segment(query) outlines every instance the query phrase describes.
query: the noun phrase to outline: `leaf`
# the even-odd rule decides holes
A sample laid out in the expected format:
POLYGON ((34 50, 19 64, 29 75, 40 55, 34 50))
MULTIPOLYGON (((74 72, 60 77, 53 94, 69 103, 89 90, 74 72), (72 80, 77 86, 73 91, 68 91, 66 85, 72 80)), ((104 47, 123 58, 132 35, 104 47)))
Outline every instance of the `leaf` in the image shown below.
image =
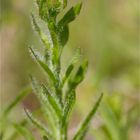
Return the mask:
POLYGON ((52 53, 51 51, 52 55, 52 62, 54 66, 58 65, 59 61, 59 57, 60 53, 59 55, 60 51, 59 53, 60 46, 59 37, 57 32, 56 25, 52 22, 51 21, 48 25, 49 30, 51 39, 52 41, 53 46, 52 47, 52 53))
MULTIPOLYGON (((10 138, 10 140, 16 140, 18 136, 18 131, 15 130, 11 135, 10 138)), ((26 119, 25 119, 23 120, 22 121, 18 123, 18 125, 24 127, 24 129, 27 124, 28 123, 26 119)))
POLYGON ((40 92, 41 96, 40 101, 42 103, 42 107, 44 111, 44 115, 45 114, 48 121, 53 131, 52 131, 54 134, 56 138, 58 133, 57 132, 59 128, 60 117, 56 112, 56 111, 51 104, 47 96, 46 97, 46 92, 43 87, 42 89, 41 87, 41 94, 40 92))
POLYGON ((72 64, 71 63, 67 69, 65 77, 67 77, 68 78, 74 68, 74 65, 72 64))
POLYGON ((26 88, 22 90, 16 97, 13 101, 14 102, 11 102, 5 110, 3 114, 4 118, 6 118, 13 108, 26 96, 31 92, 31 88, 26 88))
POLYGON ((64 75, 62 79, 62 81, 60 87, 62 89, 64 85, 69 78, 74 68, 74 66, 78 61, 79 59, 80 61, 81 53, 80 48, 78 48, 77 50, 76 48, 75 54, 73 58, 68 66, 64 75))
POLYGON ((65 74, 62 80, 62 82, 60 88, 62 89, 66 81, 69 77, 71 73, 74 68, 74 65, 72 64, 70 64, 67 69, 65 74))
POLYGON ((50 79, 51 79, 54 84, 56 84, 56 80, 57 81, 53 73, 47 64, 41 60, 39 58, 35 52, 32 48, 29 48, 31 53, 35 58, 36 60, 45 71, 48 75, 50 79))
POLYGON ((38 96, 40 92, 40 86, 38 82, 35 77, 34 78, 31 74, 30 76, 31 84, 33 90, 36 96, 37 95, 38 96))
POLYGON ((46 22, 50 21, 49 20, 49 7, 48 0, 37 0, 37 2, 39 9, 39 16, 42 17, 40 18, 46 22))
POLYGON ((32 113, 28 111, 28 110, 24 108, 24 110, 27 116, 34 125, 39 129, 45 132, 48 138, 51 138, 49 139, 53 140, 53 137, 50 131, 39 121, 35 118, 33 117, 32 113))
POLYGON ((62 115, 61 105, 58 100, 58 99, 55 95, 50 93, 50 92, 45 85, 42 84, 42 88, 47 99, 52 108, 54 109, 58 117, 61 119, 62 115))
POLYGON ((39 85, 36 79, 32 77, 31 78, 32 82, 32 86, 34 90, 34 92, 38 98, 42 108, 44 111, 44 113, 47 119, 49 124, 52 128, 52 129, 56 129, 56 125, 58 120, 58 116, 56 116, 56 113, 53 107, 50 103, 49 98, 50 100, 50 97, 48 98, 49 95, 46 95, 50 93, 46 93, 46 89, 43 89, 45 88, 41 86, 43 85, 39 85))
POLYGON ((31 132, 20 125, 13 123, 13 125, 17 132, 23 136, 26 140, 34 140, 36 139, 32 136, 31 132))
POLYGON ((5 135, 6 131, 5 133, 6 128, 9 124, 9 122, 8 118, 11 112, 18 103, 31 92, 31 88, 30 87, 26 87, 28 88, 23 89, 15 98, 5 109, 2 113, 0 117, 0 126, 1 130, 0 135, 1 138, 5 135))
POLYGON ((38 34, 40 36, 41 40, 49 52, 50 48, 50 46, 51 46, 49 41, 47 37, 41 30, 38 24, 37 23, 37 22, 34 15, 32 14, 31 13, 32 21, 33 25, 35 30, 38 34))
POLYGON ((52 19, 56 19, 56 17, 60 11, 60 3, 58 3, 52 6, 51 7, 49 10, 49 15, 52 19))
POLYGON ((68 41, 69 37, 69 28, 67 24, 66 26, 62 27, 60 27, 60 34, 59 32, 60 36, 59 34, 60 41, 62 46, 65 46, 68 41))
POLYGON ((73 6, 64 16, 59 22, 58 24, 61 28, 61 26, 64 27, 66 26, 76 18, 79 14, 81 10, 82 4, 83 3, 81 3, 77 4, 74 8, 73 6))
POLYGON ((93 108, 85 119, 80 126, 78 130, 73 139, 74 140, 83 140, 85 136, 87 130, 92 118, 95 114, 98 108, 103 96, 103 94, 101 94, 101 95, 97 101, 93 108))
POLYGON ((74 140, 83 140, 88 130, 89 126, 85 126, 80 132, 79 135, 78 133, 74 140))
POLYGON ((63 116, 62 120, 61 124, 62 122, 61 129, 63 134, 65 134, 64 137, 64 139, 67 139, 68 127, 70 114, 73 108, 74 104, 76 100, 76 95, 74 90, 72 90, 67 96, 65 102, 64 103, 63 112, 63 116))
POLYGON ((83 62, 83 63, 79 68, 75 75, 71 80, 70 78, 69 85, 70 90, 71 89, 75 89, 78 84, 83 81, 85 73, 87 70, 88 65, 88 61, 87 60, 83 62))
POLYGON ((64 104, 63 115, 63 125, 66 125, 67 121, 68 121, 69 115, 71 111, 76 100, 76 97, 75 92, 73 89, 68 95, 66 99, 64 104))
POLYGON ((39 84, 35 78, 31 76, 32 85, 34 92, 38 98, 39 101, 42 107, 45 112, 46 118, 47 116, 48 121, 52 128, 55 128, 56 127, 55 123, 57 119, 56 120, 56 115, 54 110, 50 103, 50 101, 48 99, 48 95, 46 95, 47 93, 46 94, 46 89, 42 88, 42 85, 39 84))
POLYGON ((118 122, 118 119, 113 109, 107 102, 103 102, 102 106, 101 107, 101 111, 100 113, 103 119, 105 126, 106 129, 111 138, 111 139, 115 140, 119 140, 120 138, 121 136, 122 138, 122 134, 120 134, 120 126, 118 122))

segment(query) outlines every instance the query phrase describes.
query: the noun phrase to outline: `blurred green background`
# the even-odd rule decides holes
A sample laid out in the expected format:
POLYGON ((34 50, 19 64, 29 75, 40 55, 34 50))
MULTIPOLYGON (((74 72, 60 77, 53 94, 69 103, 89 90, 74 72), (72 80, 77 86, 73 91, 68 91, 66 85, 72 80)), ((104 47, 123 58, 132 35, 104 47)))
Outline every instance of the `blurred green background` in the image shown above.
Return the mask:
MULTIPOLYGON (((74 116, 70 127, 71 127, 70 136, 80 117, 81 119, 85 115, 101 92, 104 92, 104 99, 96 116, 93 121, 92 128, 87 139, 92 140, 138 140, 140 124, 139 119, 139 90, 140 84, 139 77, 140 79, 139 54, 139 11, 138 0, 83 0, 83 8, 79 17, 70 26, 70 39, 64 50, 62 59, 64 68, 72 57, 76 49, 80 47, 84 56, 88 58, 89 62, 89 67, 88 72, 84 81, 77 90, 77 101, 74 116)), ((14 99, 20 89, 28 85, 29 81, 28 77, 30 73, 33 73, 40 76, 40 71, 30 56, 28 50, 28 46, 33 44, 35 45, 39 45, 37 38, 32 29, 30 21, 30 13, 33 9, 33 1, 29 0, 1 0, 0 35, 0 62, 1 66, 0 87, 0 101, 3 108, 14 99)), ((76 3, 78 0, 70 0, 69 5, 76 3)), ((29 103, 33 107, 34 101, 24 101, 29 103)), ((12 115, 15 119, 16 116, 12 115)))

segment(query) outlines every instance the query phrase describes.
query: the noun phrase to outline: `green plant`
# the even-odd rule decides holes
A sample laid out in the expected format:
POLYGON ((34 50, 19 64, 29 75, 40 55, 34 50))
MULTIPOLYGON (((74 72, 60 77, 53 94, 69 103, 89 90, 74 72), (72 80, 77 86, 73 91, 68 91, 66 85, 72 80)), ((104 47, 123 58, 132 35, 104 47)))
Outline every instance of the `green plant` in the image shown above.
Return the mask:
POLYGON ((99 140, 103 139, 104 140, 133 140, 132 135, 135 131, 135 129, 139 123, 139 110, 137 107, 139 106, 139 102, 137 98, 130 98, 126 95, 123 95, 119 93, 111 96, 104 96, 104 100, 100 106, 100 107, 99 111, 102 122, 97 130, 94 130, 94 136, 96 136, 96 139, 99 140), (130 103, 130 99, 131 100, 131 104, 127 105, 127 109, 125 105, 128 101, 128 99, 130 103))
POLYGON ((17 105, 19 103, 31 92, 31 88, 27 88, 25 89, 19 93, 13 101, 5 108, 1 108, 0 117, 0 139, 3 140, 16 140, 19 135, 18 136, 18 131, 20 131, 16 128, 18 127, 22 127, 26 125, 27 125, 27 120, 25 119, 19 120, 17 123, 17 121, 15 122, 11 116, 11 114, 14 110, 14 109, 17 105))
MULTIPOLYGON (((69 9, 59 21, 59 16, 63 9, 65 9, 67 5, 67 0, 37 0, 37 3, 39 11, 39 18, 36 18, 34 14, 31 15, 33 25, 35 30, 38 34, 43 44, 44 44, 42 48, 38 48, 38 50, 32 47, 29 48, 31 54, 36 61, 41 67, 47 75, 47 84, 38 82, 32 75, 31 77, 32 85, 34 92, 38 98, 40 102, 43 113, 40 115, 47 117, 47 127, 32 115, 26 108, 25 111, 28 117, 37 127, 39 129, 43 132, 43 140, 67 140, 68 138, 67 134, 68 132, 69 117, 76 99, 76 87, 83 81, 85 73, 87 69, 88 64, 87 60, 83 60, 82 64, 77 68, 76 61, 77 57, 76 56, 68 66, 64 75, 62 72, 61 63, 60 58, 61 60, 62 51, 69 38, 69 23, 73 21, 79 14, 82 6, 82 2, 78 4, 69 9), (46 27, 47 32, 45 35, 45 32, 38 23, 37 19, 41 20, 41 21, 46 27)), ((97 109, 102 98, 102 95, 101 95, 95 105, 91 110, 89 114, 81 124, 79 128, 75 134, 72 140, 83 140, 88 128, 91 120, 97 109)), ((27 138, 31 140, 35 138, 29 137, 27 138)))

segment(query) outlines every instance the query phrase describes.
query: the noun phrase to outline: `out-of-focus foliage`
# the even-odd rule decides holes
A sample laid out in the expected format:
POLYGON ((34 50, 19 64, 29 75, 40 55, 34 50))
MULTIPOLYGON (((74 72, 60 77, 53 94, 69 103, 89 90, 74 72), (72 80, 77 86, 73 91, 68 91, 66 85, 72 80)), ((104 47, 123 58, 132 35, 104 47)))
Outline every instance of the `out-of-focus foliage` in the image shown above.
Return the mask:
MULTIPOLYGON (((138 29, 139 15, 138 0, 89 0, 87 1, 85 0, 83 6, 80 17, 74 22, 70 25, 71 33, 69 34, 70 38, 66 48, 64 50, 65 52, 62 59, 66 62, 62 64, 65 66, 71 57, 72 54, 75 47, 81 47, 83 52, 88 57, 90 61, 88 74, 84 82, 80 86, 77 90, 78 94, 78 102, 75 117, 74 123, 78 120, 77 117, 86 113, 85 110, 90 107, 93 98, 97 92, 102 91, 106 94, 111 94, 113 95, 108 97, 114 102, 115 95, 121 97, 125 97, 125 103, 123 99, 115 105, 119 107, 123 102, 123 105, 128 111, 131 110, 128 105, 133 104, 135 112, 131 111, 132 115, 138 112, 137 108, 138 100, 132 100, 138 97, 139 87, 139 64, 138 60, 139 54, 138 47, 139 27, 138 29)), ((37 44, 36 38, 32 36, 31 27, 29 23, 29 12, 31 8, 29 3, 32 1, 20 0, 1 0, 2 19, 0 25, 0 32, 2 41, 2 53, 0 57, 0 64, 3 60, 2 67, 2 76, 0 76, 2 83, 3 87, 0 89, 3 89, 2 94, 2 102, 8 102, 12 99, 8 97, 13 97, 15 92, 23 86, 27 81, 28 73, 35 71, 36 70, 32 68, 33 66, 37 69, 32 63, 30 58, 27 52, 27 48, 29 40, 33 41, 37 44), (6 99, 5 96, 8 96, 6 99)), ((131 133, 129 133, 130 137, 127 139, 133 140, 137 140, 139 123, 137 118, 137 123, 135 123, 135 129, 131 127, 131 133), (131 138, 133 134, 137 138, 131 138)), ((126 110, 119 114, 122 118, 127 115, 126 110)), ((75 3, 76 1, 72 0, 69 5, 75 3)), ((115 113, 115 109, 111 106, 111 110, 115 113)), ((108 98, 106 102, 108 103, 108 98)), ((91 140, 93 138, 88 138, 91 140)), ((73 129, 73 123, 72 126, 73 129)))
POLYGON ((101 106, 100 111, 100 119, 101 123, 100 123, 98 128, 97 129, 94 133, 96 135, 96 139, 98 140, 102 139, 107 140, 129 140, 134 139, 134 130, 138 129, 137 128, 137 124, 139 123, 139 110, 138 106, 140 105, 137 98, 134 98, 132 99, 128 97, 117 94, 118 95, 113 95, 107 96, 101 106))
POLYGON ((17 95, 17 96, 7 107, 0 110, 1 111, 0 114, 0 139, 3 140, 15 140, 19 137, 17 129, 17 127, 19 127, 23 129, 22 126, 23 128, 26 124, 27 126, 27 121, 24 117, 21 121, 20 118, 16 117, 16 120, 14 115, 14 119, 11 114, 12 113, 14 112, 14 109, 17 105, 19 103, 32 91, 30 90, 32 89, 28 88, 25 89, 17 95))

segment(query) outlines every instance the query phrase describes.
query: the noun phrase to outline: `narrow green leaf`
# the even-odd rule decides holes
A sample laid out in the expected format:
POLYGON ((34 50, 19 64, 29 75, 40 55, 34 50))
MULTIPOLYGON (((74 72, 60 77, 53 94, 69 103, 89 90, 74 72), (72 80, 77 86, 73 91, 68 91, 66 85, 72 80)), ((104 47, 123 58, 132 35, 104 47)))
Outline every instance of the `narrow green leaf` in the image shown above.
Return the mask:
POLYGON ((45 85, 42 84, 42 87, 45 95, 48 100, 49 103, 55 111, 59 118, 61 119, 62 115, 61 104, 59 102, 57 97, 52 93, 50 93, 50 92, 45 85))
POLYGON ((31 81, 33 90, 34 90, 35 95, 39 98, 39 100, 43 102, 44 102, 45 98, 49 100, 48 101, 59 115, 60 117, 60 113, 57 112, 61 112, 61 105, 58 99, 58 95, 54 93, 51 93, 53 92, 49 90, 48 87, 43 84, 40 85, 36 79, 32 76, 30 76, 31 81), (43 93, 42 95, 42 91, 43 89, 43 93), (43 97, 42 96, 43 94, 43 97), (43 98, 43 101, 42 100, 43 98))
POLYGON ((74 65, 72 64, 70 64, 67 69, 65 77, 67 77, 67 79, 70 75, 73 69, 74 69, 74 65))
POLYGON ((60 28, 61 26, 64 27, 74 20, 79 14, 81 10, 82 4, 81 2, 80 4, 78 4, 74 7, 71 8, 64 16, 60 21, 59 24, 60 28))
POLYGON ((39 15, 43 21, 44 20, 46 22, 50 21, 49 20, 49 6, 50 6, 48 2, 48 0, 37 0, 37 2, 39 10, 39 15))
POLYGON ((60 56, 59 51, 60 47, 60 43, 59 39, 56 25, 52 22, 51 21, 48 25, 49 30, 51 38, 53 44, 52 49, 52 62, 54 66, 58 65, 59 61, 59 54, 60 56))
POLYGON ((88 65, 88 61, 86 61, 88 60, 84 61, 82 65, 78 68, 78 70, 75 75, 71 80, 70 78, 69 85, 70 90, 71 89, 75 89, 78 84, 83 81, 85 73, 87 70, 88 65))
POLYGON ((66 126, 67 120, 68 122, 69 116, 70 114, 74 104, 76 100, 76 95, 74 90, 72 90, 67 96, 64 104, 63 115, 63 122, 66 126))
POLYGON ((36 60, 45 71, 48 75, 50 79, 51 79, 54 84, 56 84, 56 79, 53 73, 47 64, 41 60, 40 59, 32 48, 30 48, 31 55, 32 54, 35 58, 36 60))
POLYGON ((45 88, 45 91, 43 87, 42 89, 42 85, 39 85, 36 79, 32 77, 31 76, 32 82, 32 86, 34 90, 34 92, 38 98, 42 108, 44 112, 45 116, 46 117, 49 124, 53 130, 56 130, 56 125, 58 121, 58 116, 57 116, 55 111, 53 107, 50 103, 49 98, 50 100, 50 97, 48 98, 49 95, 47 95, 46 90, 45 88))
POLYGON ((36 96, 38 96, 40 92, 40 86, 38 82, 35 77, 34 77, 31 75, 30 74, 31 85, 34 92, 36 96))
MULTIPOLYGON (((15 130, 12 134, 11 133, 10 139, 7 140, 17 140, 17 138, 19 135, 18 136, 18 131, 15 130)), ((25 119, 18 123, 19 126, 25 127, 27 124, 27 120, 25 119)))
POLYGON ((81 55, 81 51, 79 47, 75 52, 75 54, 73 58, 68 66, 64 75, 62 79, 62 81, 60 87, 62 89, 64 85, 69 78, 74 68, 74 66, 78 61, 79 60, 80 60, 81 55))
POLYGON ((60 30, 59 35, 60 41, 62 46, 65 46, 68 41, 69 37, 69 28, 67 24, 66 26, 62 27, 60 27, 60 30))
POLYGON ((53 131, 52 131, 54 134, 56 138, 58 134, 58 130, 60 125, 59 123, 61 118, 60 117, 56 112, 56 111, 51 104, 47 96, 46 97, 46 92, 43 87, 42 89, 41 87, 41 93, 40 91, 41 97, 40 101, 42 105, 42 109, 43 109, 49 124, 50 124, 51 127, 53 131))
POLYGON ((5 110, 3 114, 4 118, 6 118, 13 108, 25 97, 31 92, 31 88, 29 87, 30 88, 26 88, 21 91, 16 97, 13 101, 14 102, 11 102, 5 110))
POLYGON ((57 120, 56 118, 56 114, 55 114, 54 110, 50 104, 48 100, 48 97, 46 95, 46 91, 42 91, 42 87, 35 78, 31 76, 32 85, 35 95, 37 96, 43 110, 46 118, 47 118, 47 120, 52 129, 56 130, 54 129, 56 129, 56 125, 55 124, 57 120))
POLYGON ((83 140, 84 138, 89 125, 92 118, 95 114, 98 108, 103 96, 103 94, 101 94, 101 95, 97 101, 93 108, 85 119, 80 126, 78 130, 73 139, 74 140, 83 140))
POLYGON ((120 126, 118 122, 118 119, 112 107, 110 107, 110 106, 107 102, 103 102, 101 107, 101 111, 100 113, 103 119, 105 126, 106 129, 108 133, 111 138, 111 139, 115 140, 119 140, 122 135, 120 133, 120 126))
POLYGON ((64 104, 63 111, 63 116, 61 124, 63 124, 61 126, 61 130, 64 135, 64 139, 67 140, 67 138, 68 128, 70 115, 72 111, 74 104, 76 100, 76 94, 74 90, 73 89, 70 93, 69 91, 69 94, 67 94, 66 100, 65 100, 63 104, 64 104))
POLYGON ((26 140, 35 140, 35 139, 32 135, 30 131, 20 125, 16 124, 13 124, 13 125, 17 132, 23 136, 26 140))
POLYGON ((74 140, 83 140, 84 139, 89 128, 89 126, 85 126, 80 132, 81 133, 77 135, 74 140))
POLYGON ((27 116, 34 125, 38 128, 46 133, 47 137, 51 139, 52 140, 53 140, 53 137, 51 133, 40 121, 35 118, 34 117, 31 112, 30 112, 26 109, 24 109, 25 112, 27 116))
POLYGON ((41 39, 41 40, 49 52, 50 48, 50 46, 51 46, 48 38, 47 35, 44 34, 41 30, 38 24, 37 23, 37 22, 34 15, 32 14, 31 13, 32 21, 33 25, 35 30, 38 34, 41 39))
POLYGON ((64 85, 66 81, 69 77, 71 73, 74 68, 74 65, 72 64, 70 64, 67 69, 65 74, 62 80, 61 87, 59 88, 63 88, 64 85))

